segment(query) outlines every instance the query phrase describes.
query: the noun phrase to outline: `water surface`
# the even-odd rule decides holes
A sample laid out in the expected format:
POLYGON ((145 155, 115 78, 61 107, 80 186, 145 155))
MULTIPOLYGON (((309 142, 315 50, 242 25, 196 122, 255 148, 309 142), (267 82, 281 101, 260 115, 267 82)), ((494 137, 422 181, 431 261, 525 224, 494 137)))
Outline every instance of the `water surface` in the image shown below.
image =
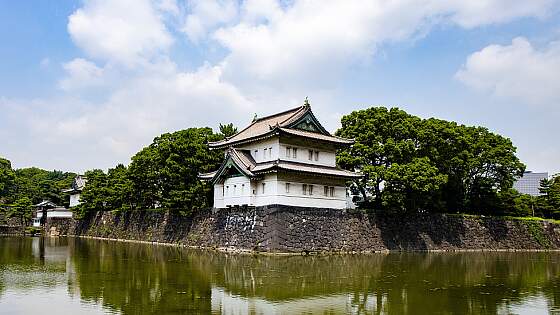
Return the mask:
POLYGON ((365 255, 288 257, 237 255, 151 245, 68 238, 28 238, 4 237, 0 240, 0 314, 208 314, 337 314, 342 313, 365 314, 560 314, 560 253, 528 252, 400 253, 365 255))

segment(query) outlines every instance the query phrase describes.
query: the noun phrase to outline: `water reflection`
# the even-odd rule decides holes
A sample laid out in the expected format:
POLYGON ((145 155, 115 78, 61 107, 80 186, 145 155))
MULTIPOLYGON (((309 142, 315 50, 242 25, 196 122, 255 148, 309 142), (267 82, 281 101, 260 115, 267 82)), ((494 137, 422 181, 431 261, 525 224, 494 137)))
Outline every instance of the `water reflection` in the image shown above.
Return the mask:
POLYGON ((149 245, 78 239, 0 238, 0 314, 7 308, 24 314, 23 309, 14 305, 13 296, 19 296, 18 303, 38 305, 37 300, 46 293, 56 295, 62 313, 72 314, 71 310, 107 312, 128 314, 209 313, 242 314, 303 313, 406 314, 433 313, 456 314, 473 313, 492 314, 560 312, 560 253, 420 253, 317 257, 278 257, 235 255, 149 245))

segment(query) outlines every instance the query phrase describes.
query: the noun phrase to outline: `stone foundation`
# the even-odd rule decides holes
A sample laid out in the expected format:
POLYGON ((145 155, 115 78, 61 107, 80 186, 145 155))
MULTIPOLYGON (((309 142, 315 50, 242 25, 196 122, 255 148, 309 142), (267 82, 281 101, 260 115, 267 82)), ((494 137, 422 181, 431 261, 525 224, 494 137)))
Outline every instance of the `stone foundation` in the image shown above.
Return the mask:
POLYGON ((223 209, 215 211, 208 209, 199 211, 192 217, 188 218, 164 212, 149 212, 138 211, 118 214, 100 212, 86 219, 77 221, 65 219, 47 222, 46 232, 54 226, 57 234, 167 243, 196 247, 275 252, 364 252, 394 250, 535 250, 560 249, 560 225, 544 221, 531 221, 501 218, 487 218, 438 214, 412 215, 408 216, 372 215, 341 210, 279 206, 267 206, 247 209, 223 209))

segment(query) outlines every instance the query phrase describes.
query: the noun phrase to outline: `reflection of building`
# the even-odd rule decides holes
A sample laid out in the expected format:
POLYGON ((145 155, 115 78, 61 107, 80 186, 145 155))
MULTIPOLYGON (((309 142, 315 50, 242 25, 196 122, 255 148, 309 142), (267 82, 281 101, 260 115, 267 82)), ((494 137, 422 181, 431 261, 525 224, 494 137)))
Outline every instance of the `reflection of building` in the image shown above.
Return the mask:
POLYGON ((211 304, 213 313, 229 314, 278 314, 295 313, 318 314, 373 314, 376 310, 376 306, 377 297, 372 294, 360 294, 356 301, 356 294, 352 293, 346 293, 318 296, 313 296, 291 299, 275 301, 269 301, 265 299, 257 297, 253 297, 249 298, 233 294, 219 287, 213 287, 211 294, 211 304))
POLYGON ((84 176, 80 175, 77 175, 74 180, 70 189, 63 190, 63 192, 69 193, 70 195, 70 202, 69 206, 72 207, 76 206, 80 204, 80 195, 87 182, 87 180, 84 176))
POLYGON ((353 140, 333 136, 321 125, 312 112, 307 100, 302 106, 280 113, 256 119, 247 127, 234 135, 223 140, 208 144, 213 149, 226 149, 225 160, 217 171, 205 174, 201 174, 201 178, 211 181, 214 186, 214 208, 221 208, 240 205, 257 206, 276 204, 309 207, 334 208, 346 208, 346 182, 361 175, 337 168, 335 154, 337 149, 353 144, 353 140))
POLYGON ((539 173, 529 171, 525 172, 521 178, 517 179, 517 180, 512 187, 521 193, 536 196, 540 195, 539 189, 541 180, 548 178, 548 173, 544 172, 539 173))

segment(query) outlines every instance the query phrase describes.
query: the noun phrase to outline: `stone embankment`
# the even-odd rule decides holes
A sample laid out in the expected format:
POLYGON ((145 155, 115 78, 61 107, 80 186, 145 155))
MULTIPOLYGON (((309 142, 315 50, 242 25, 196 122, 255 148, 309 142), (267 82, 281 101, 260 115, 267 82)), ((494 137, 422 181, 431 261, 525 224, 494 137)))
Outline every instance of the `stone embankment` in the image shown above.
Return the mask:
POLYGON ((405 216, 375 215, 341 210, 276 206, 245 209, 204 210, 189 218, 162 212, 133 212, 116 214, 103 211, 83 220, 50 220, 46 228, 49 233, 113 239, 165 243, 196 247, 254 251, 298 253, 305 252, 364 252, 396 250, 560 250, 560 225, 545 221, 533 221, 490 217, 486 218, 438 214, 428 214, 405 216))

